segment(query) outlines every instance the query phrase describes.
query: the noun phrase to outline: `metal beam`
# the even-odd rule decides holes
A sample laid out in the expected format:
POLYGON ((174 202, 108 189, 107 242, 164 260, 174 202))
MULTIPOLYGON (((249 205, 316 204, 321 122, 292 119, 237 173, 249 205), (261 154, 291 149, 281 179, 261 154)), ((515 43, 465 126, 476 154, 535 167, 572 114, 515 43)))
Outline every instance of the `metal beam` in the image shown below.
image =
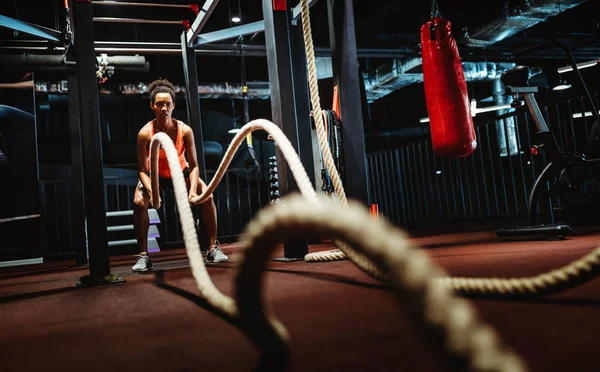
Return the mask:
POLYGON ((68 74, 68 103, 71 150, 71 163, 72 167, 71 176, 71 222, 70 226, 71 236, 71 244, 72 248, 75 253, 76 263, 81 265, 88 263, 86 246, 85 215, 85 206, 83 165, 81 133, 81 126, 79 112, 79 93, 77 83, 77 74, 73 71, 68 74))
MULTIPOLYGON (((301 3, 300 3, 294 7, 292 11, 292 19, 291 23, 294 25, 297 25, 297 23, 301 16, 301 3)), ((309 8, 313 6, 318 0, 310 0, 309 3, 309 8)))
MULTIPOLYGON (((305 109, 307 107, 299 107, 296 100, 295 91, 294 68, 292 62, 292 55, 300 51, 292 50, 288 9, 284 7, 280 8, 278 3, 271 0, 262 0, 263 14, 265 25, 265 34, 267 61, 270 87, 271 91, 271 101, 272 121, 279 126, 301 158, 303 157, 298 130, 297 116, 310 113, 297 113, 299 108, 305 109)), ((279 148, 275 145, 278 173, 279 190, 282 196, 299 190, 288 164, 279 148)), ((303 260, 308 251, 308 241, 306 237, 298 239, 284 241, 284 257, 276 260, 287 261, 294 261, 303 260)), ((311 141, 311 137, 307 136, 304 141, 311 141)), ((306 91, 306 86, 299 87, 306 91)), ((312 156, 312 150, 307 155, 312 156)))
POLYGON ((316 188, 315 171, 313 158, 312 127, 310 97, 306 53, 304 43, 304 38, 302 24, 297 27, 292 27, 289 29, 290 33, 290 52, 292 65, 293 79, 293 83, 296 119, 296 124, 298 136, 298 143, 300 160, 304 166, 313 187, 316 188))
POLYGON ((239 37, 240 36, 257 33, 258 32, 264 32, 264 21, 258 21, 250 23, 239 26, 232 27, 212 32, 202 34, 197 36, 196 46, 205 44, 239 37))
POLYGON ((104 23, 126 23, 149 24, 173 24, 184 25, 184 21, 168 20, 158 20, 146 19, 128 18, 106 17, 93 17, 93 22, 104 23))
POLYGON ((197 4, 177 4, 155 3, 144 3, 132 2, 110 1, 92 1, 92 4, 96 5, 111 6, 127 6, 150 7, 157 7, 180 8, 187 8, 193 11, 198 15, 198 8, 197 4))
POLYGON ((42 38, 50 41, 59 42, 63 41, 63 34, 59 31, 25 22, 2 15, 0 15, 0 26, 28 34, 34 36, 42 38))
POLYGON ((73 16, 76 20, 74 30, 76 48, 75 53, 77 64, 77 73, 79 108, 81 126, 84 182, 85 205, 87 224, 90 275, 80 278, 79 286, 88 286, 119 282, 123 282, 123 279, 110 273, 110 266, 107 229, 102 151, 102 134, 100 129, 98 91, 98 83, 96 75, 96 67, 97 61, 94 50, 94 44, 92 14, 92 5, 89 1, 79 0, 73 2, 73 16))
MULTIPOLYGON (((63 55, 49 55, 24 53, 22 54, 0 55, 0 65, 15 65, 38 66, 56 66, 75 65, 77 62, 66 61, 63 55)), ((125 56, 108 56, 107 59, 109 65, 123 67, 145 67, 147 63, 144 56, 135 56, 127 55, 125 56)), ((101 58, 96 57, 99 63, 101 58)))
POLYGON ((201 120, 201 115, 199 97, 197 67, 194 49, 188 46, 186 32, 181 33, 181 43, 184 75, 186 86, 188 125, 191 127, 194 134, 199 172, 199 177, 205 182, 207 182, 203 142, 203 134, 201 120))
POLYGON ((219 1, 220 0, 206 0, 199 13, 192 24, 189 30, 187 31, 186 36, 187 45, 193 47, 195 40, 206 23, 208 19, 214 10, 219 1))
POLYGON ((360 94, 361 88, 356 43, 353 4, 352 0, 328 0, 327 6, 328 10, 329 30, 332 53, 332 60, 334 79, 334 87, 338 86, 340 107, 339 115, 342 122, 342 132, 345 173, 342 178, 348 199, 353 199, 368 205, 368 183, 363 118, 363 107, 360 94))

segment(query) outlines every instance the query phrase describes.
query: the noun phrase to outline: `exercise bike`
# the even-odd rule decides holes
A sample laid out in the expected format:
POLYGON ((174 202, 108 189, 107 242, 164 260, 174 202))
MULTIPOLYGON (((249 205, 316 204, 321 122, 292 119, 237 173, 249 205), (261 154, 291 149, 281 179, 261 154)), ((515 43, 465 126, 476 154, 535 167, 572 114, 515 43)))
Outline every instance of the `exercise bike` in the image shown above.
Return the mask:
MULTIPOLYGON (((526 66, 517 66, 502 73, 501 80, 505 87, 506 93, 514 97, 511 107, 518 108, 526 105, 536 125, 539 144, 533 145, 531 151, 534 156, 538 156, 544 153, 548 162, 535 181, 528 197, 527 226, 506 229, 502 229, 496 232, 497 236, 505 238, 530 236, 563 238, 572 230, 570 224, 560 222, 547 224, 540 223, 538 213, 539 202, 556 196, 560 202, 552 206, 554 214, 560 219, 566 214, 576 213, 580 215, 589 211, 596 205, 600 205, 600 193, 593 189, 600 179, 600 159, 597 154, 600 143, 599 139, 600 117, 586 88, 587 97, 595 115, 596 119, 588 140, 590 152, 595 157, 589 160, 585 153, 567 152, 562 150, 553 132, 549 129, 536 100, 535 95, 540 89, 536 86, 530 86, 530 79, 542 71, 538 68, 530 68, 526 66)), ((586 87, 580 74, 581 82, 586 87)))

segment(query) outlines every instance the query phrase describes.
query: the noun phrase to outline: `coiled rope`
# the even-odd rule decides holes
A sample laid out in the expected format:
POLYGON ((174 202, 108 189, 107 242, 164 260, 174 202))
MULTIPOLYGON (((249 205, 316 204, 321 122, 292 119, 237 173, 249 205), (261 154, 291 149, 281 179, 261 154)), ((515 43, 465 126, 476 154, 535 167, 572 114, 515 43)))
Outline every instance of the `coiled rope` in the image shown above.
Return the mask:
POLYGON ((431 263, 424 252, 412 246, 405 235, 382 218, 375 222, 361 206, 347 200, 326 141, 316 85, 316 78, 307 0, 301 0, 305 42, 309 64, 309 82, 317 132, 325 163, 330 174, 339 203, 320 201, 295 151, 278 126, 268 120, 256 119, 245 125, 232 141, 214 177, 203 194, 188 202, 186 185, 172 140, 165 133, 155 133, 151 145, 151 167, 153 206, 160 208, 158 185, 158 152, 161 146, 165 150, 172 175, 178 209, 187 253, 194 278, 201 295, 213 306, 233 318, 238 319, 249 337, 260 347, 286 355, 289 348, 289 337, 283 324, 276 319, 263 304, 260 289, 260 280, 268 258, 276 244, 281 240, 295 234, 318 232, 333 236, 340 250, 308 254, 307 260, 323 261, 348 258, 364 271, 392 284, 401 306, 414 318, 441 341, 445 353, 459 370, 490 371, 521 371, 527 369, 522 360, 503 344, 493 330, 479 319, 468 302, 454 296, 459 293, 510 296, 544 295, 553 293, 575 286, 596 276, 600 271, 600 248, 562 268, 533 277, 504 279, 496 278, 456 278, 444 276, 442 270, 431 263), (248 133, 260 129, 265 130, 272 136, 288 163, 303 197, 291 196, 283 198, 280 204, 265 208, 248 225, 242 237, 242 265, 236 279, 236 299, 226 296, 215 287, 206 270, 200 249, 190 205, 203 202, 213 193, 228 167, 235 152, 248 133))
MULTIPOLYGON (((186 185, 174 144, 167 134, 160 132, 154 135, 151 144, 151 170, 153 203, 158 203, 158 154, 161 147, 165 150, 172 176, 175 197, 181 223, 186 250, 194 279, 201 296, 212 306, 238 322, 240 327, 259 348, 280 359, 289 357, 290 339, 285 327, 271 312, 263 300, 261 279, 268 260, 277 244, 283 239, 314 232, 331 235, 346 247, 351 246, 383 272, 393 286, 398 302, 409 316, 423 326, 437 346, 441 344, 439 351, 456 370, 521 372, 527 370, 524 362, 500 340, 499 336, 479 318, 469 302, 458 297, 438 279, 443 277, 443 271, 434 265, 423 251, 413 246, 403 232, 382 219, 374 221, 362 205, 352 202, 346 204, 321 202, 312 188, 300 188, 306 195, 292 195, 284 197, 279 204, 264 208, 258 214, 246 227, 241 240, 241 265, 235 279, 235 299, 220 292, 211 280, 206 269, 199 245, 186 185)), ((294 165, 293 174, 300 181, 306 180, 310 183, 297 155, 276 129, 269 133, 281 144, 287 162, 294 165)), ((244 126, 238 135, 244 138, 243 132, 258 125, 273 130, 276 124, 260 119, 244 126)))
MULTIPOLYGON (((457 293, 491 296, 515 297, 548 295, 574 287, 597 276, 600 271, 600 247, 584 257, 558 269, 532 277, 512 278, 477 278, 447 277, 440 280, 457 293)), ((255 130, 265 130, 271 135, 279 147, 295 178, 301 193, 308 199, 317 199, 316 194, 290 142, 276 125, 268 120, 256 119, 245 125, 233 139, 214 177, 203 194, 190 201, 194 204, 202 203, 213 193, 223 176, 235 153, 247 134, 255 130)), ((348 203, 326 139, 319 101, 318 89, 316 89, 316 71, 310 27, 308 0, 301 0, 303 25, 311 91, 311 101, 315 111, 314 116, 318 122, 316 126, 325 163, 331 176, 335 191, 342 205, 348 203)), ((387 276, 367 258, 351 249, 342 241, 334 241, 340 249, 309 253, 304 260, 319 262, 349 259, 363 271, 379 280, 387 281, 387 276)), ((158 189, 158 178, 153 180, 152 189, 158 189)), ((159 193, 153 191, 153 199, 159 199, 159 193)), ((153 205, 159 206, 159 200, 153 200, 153 205)), ((153 174, 157 174, 157 170, 153 168, 153 174)))
MULTIPOLYGON (((308 0, 301 0, 301 9, 303 34, 307 63, 310 98, 318 140, 325 166, 330 176, 334 188, 334 192, 344 206, 347 202, 345 191, 328 144, 320 103, 320 99, 312 35, 308 0)), ((325 251, 308 253, 304 259, 308 262, 319 262, 341 260, 346 259, 348 249, 343 250, 337 249, 325 251)), ((384 275, 376 270, 373 265, 368 265, 366 259, 357 254, 350 259, 361 263, 360 268, 374 276, 380 279, 384 279, 384 275)), ((339 247, 342 243, 335 241, 333 242, 339 247)))
MULTIPOLYGON (((505 279, 495 278, 455 278, 451 277, 443 278, 443 282, 456 292, 467 294, 513 296, 542 295, 551 294, 575 286, 596 276, 600 271, 600 247, 584 257, 556 270, 533 277, 505 279)), ((311 103, 320 147, 325 165, 331 177, 335 192, 342 204, 346 204, 346 196, 336 167, 328 145, 321 112, 318 84, 310 20, 310 13, 308 0, 301 0, 302 23, 307 62, 311 103)), ((310 253, 305 256, 305 261, 320 262, 338 260, 349 258, 359 266, 364 271, 381 280, 386 280, 386 275, 380 271, 364 257, 346 247, 342 247, 343 242, 335 242, 337 246, 345 249, 310 253)))

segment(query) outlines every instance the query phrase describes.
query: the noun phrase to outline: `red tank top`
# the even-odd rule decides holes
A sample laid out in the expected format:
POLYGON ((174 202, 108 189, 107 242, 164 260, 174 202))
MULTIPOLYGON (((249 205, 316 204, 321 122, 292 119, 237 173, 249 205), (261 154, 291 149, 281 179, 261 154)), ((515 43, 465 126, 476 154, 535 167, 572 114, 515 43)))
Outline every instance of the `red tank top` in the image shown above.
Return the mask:
MULTIPOLYGON (((185 156, 185 143, 183 137, 183 122, 173 119, 177 124, 177 135, 176 140, 174 144, 179 158, 179 162, 182 170, 184 170, 188 165, 185 156)), ((171 178, 171 173, 165 151, 161 148, 159 151, 158 163, 159 165, 159 176, 165 178, 171 178)), ((151 138, 155 135, 154 127, 154 121, 152 121, 150 130, 151 134, 151 138)), ((147 167, 150 172, 151 166, 150 157, 148 157, 147 167)))

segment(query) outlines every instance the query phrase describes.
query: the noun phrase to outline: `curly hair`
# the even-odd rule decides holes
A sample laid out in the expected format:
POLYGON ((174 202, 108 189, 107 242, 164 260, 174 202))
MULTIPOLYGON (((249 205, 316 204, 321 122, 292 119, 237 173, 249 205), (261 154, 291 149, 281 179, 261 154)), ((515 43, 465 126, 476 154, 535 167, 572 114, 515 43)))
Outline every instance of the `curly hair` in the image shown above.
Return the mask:
POLYGON ((173 102, 176 99, 175 94, 175 87, 171 82, 166 79, 160 78, 156 80, 149 84, 147 91, 150 93, 150 97, 152 104, 154 101, 157 93, 168 93, 171 95, 173 102))

